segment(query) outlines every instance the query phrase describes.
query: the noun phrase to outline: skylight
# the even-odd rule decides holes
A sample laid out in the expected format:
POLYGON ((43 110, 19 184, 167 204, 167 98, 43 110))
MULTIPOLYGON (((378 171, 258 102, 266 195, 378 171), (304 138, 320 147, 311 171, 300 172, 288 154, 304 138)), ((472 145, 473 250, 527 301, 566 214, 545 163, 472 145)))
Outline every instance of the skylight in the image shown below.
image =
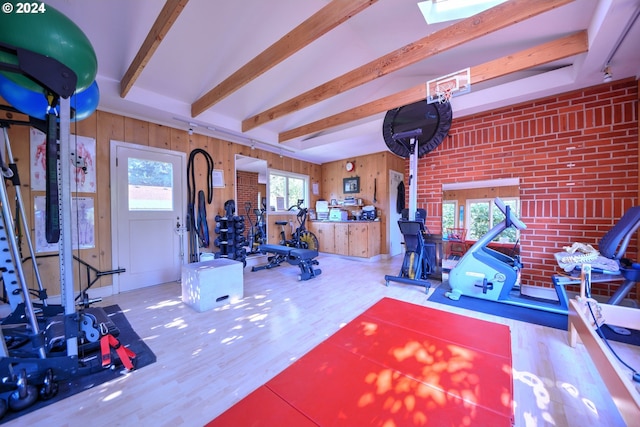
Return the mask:
POLYGON ((508 0, 428 0, 417 3, 420 10, 428 24, 432 24, 463 19, 467 18, 508 0))

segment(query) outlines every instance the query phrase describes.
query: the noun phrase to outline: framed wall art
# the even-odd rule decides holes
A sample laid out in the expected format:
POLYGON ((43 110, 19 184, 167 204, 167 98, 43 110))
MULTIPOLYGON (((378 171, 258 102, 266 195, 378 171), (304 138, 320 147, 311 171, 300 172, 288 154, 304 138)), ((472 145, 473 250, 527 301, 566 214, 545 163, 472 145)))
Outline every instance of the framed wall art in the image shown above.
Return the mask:
POLYGON ((345 194, 354 193, 359 193, 360 191, 360 181, 359 177, 352 177, 348 178, 344 178, 343 181, 343 190, 345 194))

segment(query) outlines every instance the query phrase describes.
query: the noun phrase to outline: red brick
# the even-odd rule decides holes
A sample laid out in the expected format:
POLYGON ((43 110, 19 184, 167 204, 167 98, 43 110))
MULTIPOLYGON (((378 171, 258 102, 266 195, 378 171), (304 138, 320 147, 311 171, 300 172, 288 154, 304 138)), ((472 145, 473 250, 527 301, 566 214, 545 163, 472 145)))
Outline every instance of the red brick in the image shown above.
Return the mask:
MULTIPOLYGON (((634 79, 600 85, 472 116, 458 118, 454 115, 450 136, 438 149, 420 160, 418 206, 426 206, 431 216, 427 225, 434 230, 441 229, 441 184, 448 183, 516 177, 520 179, 521 217, 528 227, 521 235, 521 250, 524 264, 523 283, 540 286, 551 286, 551 275, 559 271, 553 255, 564 245, 584 241, 595 244, 630 207, 638 204, 638 85, 634 79)), ((634 239, 629 246, 626 256, 635 260, 638 254, 638 244, 634 239)), ((615 288, 604 286, 596 289, 608 296, 615 288)))

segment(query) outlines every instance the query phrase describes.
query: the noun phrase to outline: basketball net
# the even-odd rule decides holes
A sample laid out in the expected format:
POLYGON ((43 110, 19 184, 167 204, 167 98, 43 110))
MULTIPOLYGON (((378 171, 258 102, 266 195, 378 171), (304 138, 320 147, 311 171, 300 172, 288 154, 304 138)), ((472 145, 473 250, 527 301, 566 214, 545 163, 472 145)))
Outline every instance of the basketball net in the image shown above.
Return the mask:
POLYGON ((450 81, 448 82, 443 82, 438 84, 436 88, 436 93, 438 102, 442 104, 445 103, 450 102, 452 95, 453 90, 456 86, 454 81, 450 81))

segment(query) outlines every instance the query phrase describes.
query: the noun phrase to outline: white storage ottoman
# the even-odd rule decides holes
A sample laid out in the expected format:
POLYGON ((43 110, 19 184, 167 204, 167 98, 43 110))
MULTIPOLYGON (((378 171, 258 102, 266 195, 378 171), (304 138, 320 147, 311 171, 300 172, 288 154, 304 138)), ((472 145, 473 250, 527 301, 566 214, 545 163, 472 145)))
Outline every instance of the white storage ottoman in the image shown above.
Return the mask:
POLYGON ((182 301, 200 312, 229 303, 235 302, 243 298, 243 263, 228 259, 222 258, 183 265, 181 277, 182 293, 182 301))

